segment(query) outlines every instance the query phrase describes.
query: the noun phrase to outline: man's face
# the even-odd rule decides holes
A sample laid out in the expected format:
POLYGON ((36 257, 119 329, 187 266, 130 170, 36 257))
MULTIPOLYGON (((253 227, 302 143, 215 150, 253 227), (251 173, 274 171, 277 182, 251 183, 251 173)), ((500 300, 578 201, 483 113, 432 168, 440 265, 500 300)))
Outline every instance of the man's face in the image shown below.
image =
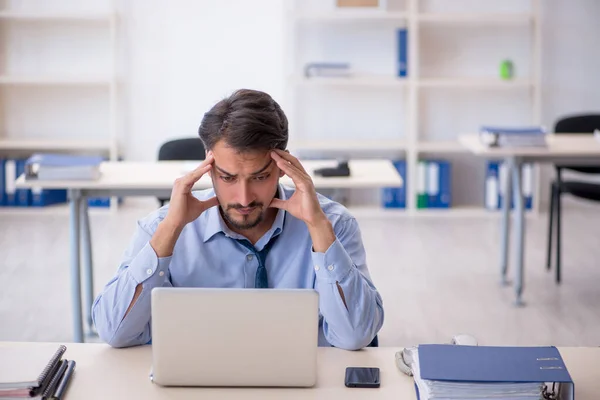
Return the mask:
POLYGON ((213 148, 214 164, 210 173, 212 178, 213 184, 224 218, 233 228, 241 230, 252 229, 261 223, 269 206, 277 191, 279 178, 283 174, 271 157, 270 151, 245 152, 241 153, 227 146, 224 141, 220 141, 213 148))

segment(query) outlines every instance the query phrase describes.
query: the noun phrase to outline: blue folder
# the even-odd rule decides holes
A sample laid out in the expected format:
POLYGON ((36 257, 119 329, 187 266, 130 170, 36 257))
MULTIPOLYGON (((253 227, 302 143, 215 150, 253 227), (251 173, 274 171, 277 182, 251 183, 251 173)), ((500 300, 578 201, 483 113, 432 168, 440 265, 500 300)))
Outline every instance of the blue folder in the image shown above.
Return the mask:
POLYGON ((526 382, 535 383, 554 382, 563 384, 566 388, 566 393, 570 395, 564 398, 574 399, 574 386, 573 381, 559 352, 556 347, 500 347, 478 346, 436 345, 419 345, 418 352, 421 378, 429 380, 460 382, 496 383, 503 382, 526 382))
POLYGON ((2 206, 6 205, 6 183, 5 185, 6 179, 5 164, 6 160, 0 158, 0 206, 2 206))

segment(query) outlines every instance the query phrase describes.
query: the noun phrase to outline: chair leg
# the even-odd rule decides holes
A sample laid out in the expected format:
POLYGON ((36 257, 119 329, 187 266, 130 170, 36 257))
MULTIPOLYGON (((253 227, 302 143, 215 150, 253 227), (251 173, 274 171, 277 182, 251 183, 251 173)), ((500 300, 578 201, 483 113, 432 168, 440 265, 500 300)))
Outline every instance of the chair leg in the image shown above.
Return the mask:
POLYGON ((548 230, 547 251, 547 260, 546 264, 547 270, 551 269, 552 256, 553 234, 554 225, 553 222, 555 210, 555 206, 556 200, 555 201, 556 190, 555 185, 553 182, 551 185, 550 201, 548 230))
POLYGON ((559 188, 557 188, 556 193, 556 283, 560 285, 561 279, 561 216, 562 212, 561 201, 561 193, 559 188))

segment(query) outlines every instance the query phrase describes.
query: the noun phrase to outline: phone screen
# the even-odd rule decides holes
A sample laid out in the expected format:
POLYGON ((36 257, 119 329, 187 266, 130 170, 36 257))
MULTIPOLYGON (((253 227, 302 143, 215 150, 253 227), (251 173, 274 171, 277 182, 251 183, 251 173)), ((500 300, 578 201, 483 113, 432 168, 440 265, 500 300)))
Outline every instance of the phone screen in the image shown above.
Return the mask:
POLYGON ((349 367, 346 369, 345 384, 348 387, 364 387, 375 388, 380 386, 380 373, 379 368, 353 367, 349 367))

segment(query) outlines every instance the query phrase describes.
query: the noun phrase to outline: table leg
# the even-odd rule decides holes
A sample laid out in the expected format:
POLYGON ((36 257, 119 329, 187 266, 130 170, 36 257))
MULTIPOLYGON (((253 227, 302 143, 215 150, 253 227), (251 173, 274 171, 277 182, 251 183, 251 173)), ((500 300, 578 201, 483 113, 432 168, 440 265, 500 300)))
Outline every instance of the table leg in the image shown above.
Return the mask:
POLYGON ((80 266, 80 212, 81 194, 79 190, 75 189, 69 189, 70 213, 70 239, 71 289, 73 321, 73 341, 77 343, 83 342, 82 306, 81 297, 80 266))
POLYGON ((515 279, 516 283, 515 290, 516 298, 515 302, 516 306, 523 306, 522 296, 524 283, 524 248, 525 236, 524 201, 522 187, 522 163, 517 159, 514 163, 512 170, 513 178, 513 190, 515 210, 514 209, 515 221, 515 279))
POLYGON ((81 241, 84 272, 84 313, 86 326, 87 330, 86 334, 89 336, 95 336, 95 332, 92 319, 91 312, 94 296, 93 271, 93 262, 92 255, 91 234, 89 221, 88 204, 86 198, 82 198, 80 202, 81 241))
POLYGON ((508 265, 509 259, 509 244, 510 222, 510 212, 511 186, 512 171, 514 167, 512 158, 505 160, 505 170, 503 184, 502 224, 501 243, 501 259, 500 263, 501 275, 501 284, 505 286, 510 283, 507 278, 508 265))

